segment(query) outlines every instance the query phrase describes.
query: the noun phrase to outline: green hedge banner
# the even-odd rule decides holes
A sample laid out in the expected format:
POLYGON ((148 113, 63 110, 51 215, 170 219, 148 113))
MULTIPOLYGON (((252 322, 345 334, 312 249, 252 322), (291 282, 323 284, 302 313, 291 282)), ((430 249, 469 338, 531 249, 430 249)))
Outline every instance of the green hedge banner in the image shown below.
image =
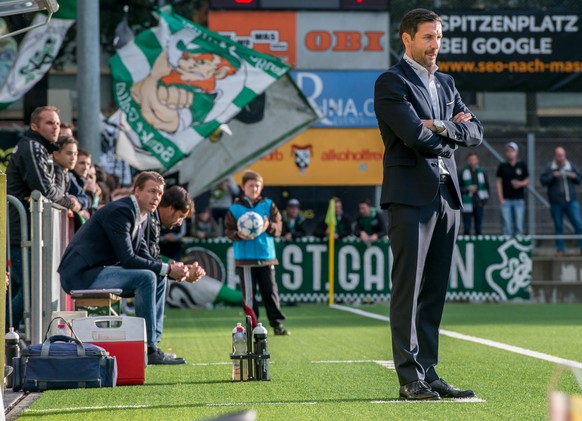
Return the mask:
MULTIPOLYGON (((459 237, 455 249, 447 296, 448 300, 491 301, 506 301, 529 300, 531 296, 531 240, 527 238, 512 238, 493 236, 477 237, 459 237)), ((388 240, 370 244, 353 239, 336 241, 335 272, 335 301, 340 302, 372 302, 390 300, 390 276, 392 261, 388 240)), ((327 302, 328 280, 328 246, 326 241, 313 238, 307 238, 292 242, 276 241, 276 248, 279 265, 275 268, 282 302, 327 302)), ((198 260, 205 268, 209 276, 225 283, 232 288, 241 288, 235 270, 232 243, 224 238, 208 240, 190 240, 185 243, 186 260, 198 260)))

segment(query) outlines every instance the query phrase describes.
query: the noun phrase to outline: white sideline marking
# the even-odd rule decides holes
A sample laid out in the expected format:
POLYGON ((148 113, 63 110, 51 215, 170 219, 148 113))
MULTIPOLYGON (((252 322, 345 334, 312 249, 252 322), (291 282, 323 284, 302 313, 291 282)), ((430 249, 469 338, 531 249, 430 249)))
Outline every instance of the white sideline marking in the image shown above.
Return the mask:
POLYGON ((345 363, 349 364, 354 363, 375 363, 385 368, 395 370, 394 362, 390 360, 323 360, 321 361, 311 361, 311 363, 320 364, 336 364, 345 363))
POLYGON ((107 405, 109 406, 92 406, 76 407, 58 408, 36 409, 26 409, 22 412, 35 413, 46 413, 66 411, 66 412, 83 411, 90 410, 113 409, 131 409, 150 408, 152 405, 123 405, 113 406, 107 405))
POLYGON ((421 400, 417 401, 405 400, 379 400, 371 401, 372 404, 385 404, 404 403, 408 404, 427 403, 483 403, 487 401, 476 397, 472 398, 455 398, 451 399, 431 400, 421 400))
MULTIPOLYGON (((538 359, 577 369, 582 369, 582 363, 527 349, 495 341, 467 335, 452 331, 441 329, 440 332, 442 335, 495 348, 538 359)), ((388 322, 390 321, 389 317, 380 315, 357 309, 341 305, 331 305, 331 307, 342 311, 349 312, 366 317, 374 319, 388 322)))
POLYGON ((333 304, 329 307, 360 315, 366 317, 383 321, 385 321, 389 322, 389 318, 386 316, 381 315, 354 308, 346 306, 334 304, 333 304))
POLYGON ((304 402, 239 402, 217 403, 210 403, 206 406, 216 407, 223 406, 244 406, 267 405, 314 405, 318 403, 314 401, 306 401, 304 402))

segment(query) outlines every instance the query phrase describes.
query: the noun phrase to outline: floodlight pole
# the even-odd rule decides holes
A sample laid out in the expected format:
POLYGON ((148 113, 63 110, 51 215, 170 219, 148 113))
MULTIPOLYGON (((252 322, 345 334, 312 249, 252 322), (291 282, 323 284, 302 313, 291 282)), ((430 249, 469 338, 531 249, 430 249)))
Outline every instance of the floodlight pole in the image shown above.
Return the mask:
POLYGON ((88 150, 93 155, 93 162, 98 162, 101 154, 100 115, 101 106, 100 91, 100 49, 99 0, 78 0, 77 19, 77 70, 78 114, 78 139, 82 147, 88 150))

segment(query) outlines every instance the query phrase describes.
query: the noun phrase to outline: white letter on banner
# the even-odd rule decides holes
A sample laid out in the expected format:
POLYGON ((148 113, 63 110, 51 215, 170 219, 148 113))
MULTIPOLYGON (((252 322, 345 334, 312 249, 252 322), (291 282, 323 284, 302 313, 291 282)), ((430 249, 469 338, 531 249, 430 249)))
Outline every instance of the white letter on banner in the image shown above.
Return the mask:
POLYGON ((303 268, 300 266, 303 261, 303 256, 301 248, 296 245, 290 244, 283 248, 282 255, 282 265, 285 270, 292 272, 292 274, 288 273, 282 273, 282 285, 289 290, 297 290, 302 286, 303 280, 303 268))
POLYGON ((360 255, 358 251, 354 246, 349 245, 341 248, 338 254, 338 281, 341 288, 346 291, 351 291, 358 287, 360 277, 358 273, 352 273, 348 274, 347 260, 350 255, 352 260, 352 265, 351 269, 358 271, 361 269, 360 255))
POLYGON ((457 274, 460 274, 462 284, 465 289, 470 289, 474 288, 474 244, 467 242, 465 246, 465 262, 464 262, 457 244, 455 245, 452 262, 450 276, 450 285, 451 289, 457 289, 459 286, 457 274))
POLYGON ((373 246, 366 249, 364 253, 364 291, 370 291, 374 290, 373 286, 376 285, 375 291, 384 292, 384 281, 385 263, 383 251, 380 247, 373 246))
POLYGON ((322 287, 322 278, 321 280, 322 272, 321 274, 322 267, 322 253, 327 250, 327 246, 325 245, 310 244, 306 246, 306 251, 313 255, 312 259, 313 273, 313 291, 321 291, 322 287))
POLYGON ((311 72, 297 72, 297 86, 304 92, 308 91, 307 90, 308 79, 313 85, 313 91, 310 95, 306 93, 307 98, 311 105, 315 108, 319 108, 317 102, 319 98, 323 91, 323 82, 320 77, 316 74, 311 72))

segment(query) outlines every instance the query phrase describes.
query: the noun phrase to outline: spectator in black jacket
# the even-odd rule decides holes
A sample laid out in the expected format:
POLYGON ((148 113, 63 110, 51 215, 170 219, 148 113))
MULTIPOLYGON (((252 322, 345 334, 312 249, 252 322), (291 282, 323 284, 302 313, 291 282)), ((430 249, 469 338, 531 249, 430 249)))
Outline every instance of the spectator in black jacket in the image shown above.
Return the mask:
POLYGON ((354 224, 354 235, 358 237, 365 242, 375 242, 387 235, 386 225, 382 215, 378 212, 376 208, 373 208, 370 199, 362 199, 359 203, 359 214, 354 224))
MULTIPOLYGON (((72 137, 59 137, 57 144, 60 150, 53 152, 53 164, 56 184, 62 187, 65 192, 69 191, 70 184, 69 173, 74 167, 77 159, 77 150, 78 142, 72 137)), ((66 193, 57 203, 75 212, 81 211, 81 205, 77 198, 73 195, 66 193)))
POLYGON ((307 234, 304 224, 306 219, 300 214, 300 202, 296 199, 290 199, 287 205, 285 212, 283 212, 282 219, 283 224, 282 229, 282 237, 287 241, 289 241, 306 236, 307 234))
MULTIPOLYGON (((60 126, 59 110, 52 106, 44 106, 35 109, 31 115, 30 129, 26 131, 23 137, 17 144, 13 151, 6 170, 7 180, 7 193, 21 201, 25 208, 29 210, 29 201, 32 191, 37 190, 45 197, 54 202, 60 201, 66 195, 63 187, 55 182, 52 153, 58 149, 56 142, 59 136, 60 126)), ((19 214, 14 206, 9 206, 10 211, 10 245, 12 269, 12 308, 13 326, 17 329, 22 319, 23 311, 21 238, 19 214)))
MULTIPOLYGON (((562 147, 556 147, 554 153, 554 159, 546 165, 540 177, 541 184, 548 187, 548 197, 550 204, 550 210, 554 222, 556 235, 563 235, 563 220, 565 214, 568 217, 574 228, 576 234, 582 234, 582 219, 580 213, 580 209, 575 188, 582 182, 582 174, 578 168, 566 159, 566 150, 562 147)), ((557 255, 561 257, 564 253, 564 240, 556 239, 557 255)), ((582 240, 579 240, 579 247, 582 254, 582 240)))
MULTIPOLYGON (((335 228, 335 239, 342 239, 352 234, 351 222, 348 217, 344 214, 342 202, 340 198, 334 196, 335 206, 336 221, 335 228)), ((325 215, 320 221, 314 232, 314 235, 321 238, 327 237, 329 234, 329 229, 325 220, 325 215)))

